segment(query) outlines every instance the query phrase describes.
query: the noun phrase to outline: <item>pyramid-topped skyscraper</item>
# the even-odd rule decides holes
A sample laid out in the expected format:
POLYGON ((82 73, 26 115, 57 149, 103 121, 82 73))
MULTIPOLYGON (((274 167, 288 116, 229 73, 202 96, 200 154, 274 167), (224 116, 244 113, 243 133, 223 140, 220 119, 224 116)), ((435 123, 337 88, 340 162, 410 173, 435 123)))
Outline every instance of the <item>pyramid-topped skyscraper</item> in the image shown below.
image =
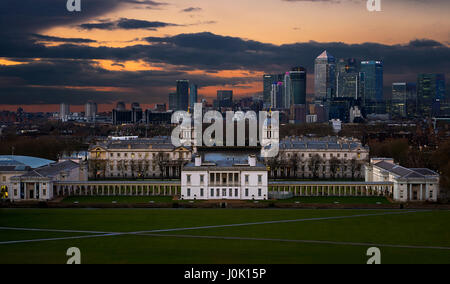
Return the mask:
POLYGON ((334 56, 329 53, 326 50, 316 58, 315 63, 315 101, 333 98, 334 97, 335 91, 335 77, 336 61, 334 56))

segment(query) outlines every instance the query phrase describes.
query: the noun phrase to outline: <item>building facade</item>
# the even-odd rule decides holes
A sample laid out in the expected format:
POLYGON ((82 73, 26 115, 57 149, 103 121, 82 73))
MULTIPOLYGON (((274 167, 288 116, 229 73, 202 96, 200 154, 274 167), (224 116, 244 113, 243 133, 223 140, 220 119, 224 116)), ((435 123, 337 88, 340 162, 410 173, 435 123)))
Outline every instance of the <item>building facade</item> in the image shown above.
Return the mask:
POLYGON ((69 160, 58 162, 32 170, 24 174, 10 178, 12 187, 9 192, 9 198, 13 201, 45 201, 52 200, 54 196, 53 184, 56 182, 65 181, 80 181, 87 180, 87 168, 82 164, 69 160))
POLYGON ((270 178, 283 179, 287 178, 298 179, 364 179, 364 173, 363 166, 369 159, 369 148, 362 145, 359 140, 352 138, 329 137, 319 138, 297 137, 291 137, 280 140, 279 157, 266 159, 265 163, 270 169, 270 178))
POLYGON ((394 163, 393 159, 377 158, 373 158, 365 168, 365 172, 366 182, 393 182, 393 200, 402 202, 421 201, 428 201, 435 202, 438 200, 440 191, 439 184, 439 174, 428 169, 409 169, 394 163))
POLYGON ((133 137, 129 139, 121 139, 111 137, 92 145, 89 150, 89 177, 92 179, 112 179, 145 178, 179 178, 182 165, 190 161, 192 153, 192 149, 185 147, 175 147, 171 142, 170 137, 158 137, 146 139, 140 139, 133 137))
POLYGON ((188 200, 212 200, 216 199, 225 200, 268 200, 268 176, 267 169, 262 163, 258 162, 256 156, 249 156, 247 161, 243 161, 231 155, 216 153, 217 159, 210 161, 204 160, 199 156, 195 158, 195 162, 187 165, 183 168, 181 180, 181 199, 188 200))

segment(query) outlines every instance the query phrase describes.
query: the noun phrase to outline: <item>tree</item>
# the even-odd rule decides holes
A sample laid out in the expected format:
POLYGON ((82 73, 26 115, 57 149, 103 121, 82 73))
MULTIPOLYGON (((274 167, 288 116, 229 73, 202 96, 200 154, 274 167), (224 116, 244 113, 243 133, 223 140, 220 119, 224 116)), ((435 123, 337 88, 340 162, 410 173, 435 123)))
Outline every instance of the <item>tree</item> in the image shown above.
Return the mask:
POLYGON ((361 175, 362 163, 359 161, 355 159, 352 159, 350 162, 350 168, 352 176, 352 180, 354 180, 356 176, 356 173, 359 173, 359 177, 361 175))
POLYGON ((289 163, 289 167, 292 169, 291 176, 293 171, 294 178, 298 172, 299 166, 300 162, 301 164, 301 160, 296 153, 290 158, 289 163))
POLYGON ((341 162, 338 158, 334 157, 329 161, 330 168, 330 172, 331 174, 333 179, 337 178, 336 177, 337 172, 339 169, 341 162))
POLYGON ((309 168, 313 175, 314 180, 315 179, 319 178, 319 172, 320 168, 323 163, 323 159, 317 154, 314 154, 309 160, 309 168))

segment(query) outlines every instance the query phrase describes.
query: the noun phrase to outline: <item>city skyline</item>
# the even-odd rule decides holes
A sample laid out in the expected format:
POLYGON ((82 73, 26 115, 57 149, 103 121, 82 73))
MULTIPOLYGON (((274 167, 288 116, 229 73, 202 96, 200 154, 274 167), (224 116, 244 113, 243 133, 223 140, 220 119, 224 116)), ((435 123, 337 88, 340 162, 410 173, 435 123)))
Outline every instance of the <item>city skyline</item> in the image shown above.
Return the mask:
POLYGON ((307 94, 314 94, 314 59, 326 50, 338 58, 355 58, 359 60, 382 60, 384 64, 384 90, 390 90, 393 82, 416 82, 419 73, 442 73, 449 77, 450 48, 449 43, 450 20, 446 18, 445 7, 449 6, 449 1, 414 1, 416 5, 408 5, 407 1, 383 2, 383 12, 367 12, 364 1, 342 1, 336 4, 325 1, 286 1, 272 0, 256 1, 240 1, 235 7, 229 3, 208 3, 202 0, 179 3, 172 1, 139 1, 133 4, 124 0, 107 1, 97 0, 84 3, 82 13, 69 13, 56 0, 44 0, 38 8, 6 0, 0 22, 2 41, 0 45, 0 109, 12 110, 20 106, 29 111, 56 111, 61 102, 82 106, 89 100, 99 103, 99 110, 110 108, 118 101, 138 101, 145 105, 168 102, 168 94, 176 91, 176 80, 186 79, 197 84, 199 99, 213 100, 218 89, 232 90, 236 98, 262 94, 262 75, 283 73, 295 66, 304 66, 308 71, 307 94), (28 18, 20 21, 6 14, 19 11, 28 18), (272 12, 274 5, 277 10, 276 17, 263 17, 272 12), (236 6, 246 10, 246 17, 241 17, 236 6), (403 20, 397 16, 401 11, 403 20), (412 16, 416 21, 408 21, 412 16))

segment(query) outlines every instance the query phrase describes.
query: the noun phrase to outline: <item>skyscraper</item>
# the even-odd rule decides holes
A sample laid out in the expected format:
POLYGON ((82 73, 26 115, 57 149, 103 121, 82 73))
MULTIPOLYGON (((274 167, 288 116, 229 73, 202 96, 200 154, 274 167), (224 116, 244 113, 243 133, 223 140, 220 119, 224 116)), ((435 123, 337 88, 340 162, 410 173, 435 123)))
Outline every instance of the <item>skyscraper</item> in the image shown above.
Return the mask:
POLYGON ((267 108, 271 106, 271 100, 272 84, 275 83, 284 81, 284 74, 267 74, 263 76, 263 93, 264 107, 267 108))
POLYGON ((440 115, 441 103, 445 98, 445 74, 418 74, 417 91, 417 100, 418 106, 417 108, 419 116, 436 116, 440 115))
POLYGON ((381 114, 386 112, 386 107, 384 102, 383 89, 383 61, 361 61, 361 82, 363 83, 362 96, 364 108, 366 113, 370 114, 374 113, 381 114))
POLYGON ((190 86, 190 95, 189 93, 190 104, 189 104, 191 109, 193 109, 196 102, 197 104, 198 100, 198 87, 197 85, 192 83, 190 86))
POLYGON ((66 103, 61 103, 60 105, 60 109, 59 118, 63 121, 67 121, 67 118, 70 114, 70 105, 66 103))
POLYGON ((390 113, 392 117, 396 118, 403 118, 407 117, 407 83, 393 83, 392 88, 392 94, 390 108, 390 113))
POLYGON ((98 111, 97 104, 93 102, 87 102, 85 106, 85 116, 88 121, 94 121, 96 117, 97 111, 98 111))
POLYGON ((292 86, 291 81, 290 72, 286 72, 285 76, 284 77, 284 82, 283 101, 283 108, 288 109, 289 110, 293 100, 292 93, 292 86))
POLYGON ((220 107, 229 108, 233 107, 233 91, 229 90, 218 90, 217 93, 217 107, 222 108, 220 107))
POLYGON ((180 110, 187 111, 189 106, 189 81, 187 80, 178 80, 177 83, 177 110, 180 110))
POLYGON ((341 98, 348 98, 359 99, 361 91, 360 90, 360 76, 358 62, 354 59, 340 59, 337 64, 336 73, 336 97, 341 98))
POLYGON ((178 110, 178 108, 177 103, 178 105, 177 97, 177 93, 170 93, 169 96, 169 110, 174 110, 174 111, 178 110))
POLYGON ((291 95, 291 104, 296 105, 305 105, 306 103, 307 78, 307 71, 305 68, 301 67, 294 67, 290 73, 291 89, 290 87, 291 95))
POLYGON ((284 108, 283 102, 284 86, 283 82, 275 82, 272 84, 271 99, 271 107, 274 108, 278 109, 280 108, 284 108))
POLYGON ((330 99, 334 97, 335 93, 335 76, 336 62, 334 57, 326 51, 325 51, 315 59, 315 99, 318 100, 330 99))

